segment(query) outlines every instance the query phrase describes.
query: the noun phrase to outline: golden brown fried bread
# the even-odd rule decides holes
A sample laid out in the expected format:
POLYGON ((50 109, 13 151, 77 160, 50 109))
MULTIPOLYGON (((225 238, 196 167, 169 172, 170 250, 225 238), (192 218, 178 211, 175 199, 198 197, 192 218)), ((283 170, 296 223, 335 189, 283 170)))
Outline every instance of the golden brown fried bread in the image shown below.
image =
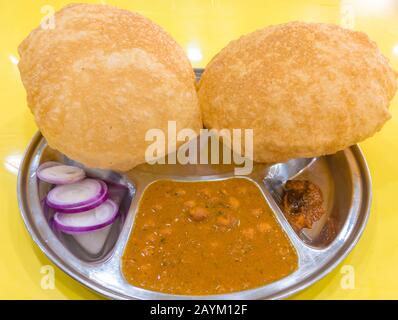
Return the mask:
POLYGON ((388 106, 395 93, 397 86, 395 73, 377 47, 364 33, 347 30, 335 25, 294 22, 286 24, 273 26, 252 33, 232 42, 217 55, 207 66, 199 85, 199 96, 205 128, 254 128, 254 160, 261 162, 279 162, 292 158, 316 156, 333 153, 361 141, 377 132, 390 117, 388 106))
POLYGON ((145 142, 145 135, 148 129, 161 128, 166 132, 168 120, 177 122, 177 128, 191 128, 198 132, 202 126, 192 67, 181 47, 161 28, 141 15, 103 5, 72 5, 55 14, 55 30, 44 30, 40 28, 34 30, 19 48, 21 58, 19 66, 23 82, 27 90, 29 106, 42 133, 50 145, 73 159, 81 162, 88 166, 121 170, 125 171, 144 161, 145 148, 153 142, 145 142))

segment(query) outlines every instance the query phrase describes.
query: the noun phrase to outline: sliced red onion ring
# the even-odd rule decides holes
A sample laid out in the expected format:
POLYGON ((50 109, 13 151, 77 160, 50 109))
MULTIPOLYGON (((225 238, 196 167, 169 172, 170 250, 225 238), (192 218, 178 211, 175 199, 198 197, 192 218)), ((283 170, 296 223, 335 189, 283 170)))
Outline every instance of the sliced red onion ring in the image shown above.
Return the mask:
POLYGON ((112 224, 116 220, 118 213, 119 208, 116 203, 111 200, 108 200, 96 208, 88 211, 77 214, 70 215, 57 212, 54 217, 54 227, 58 230, 65 233, 70 234, 78 234, 90 232, 102 229, 112 224))
POLYGON ((78 167, 70 166, 55 162, 46 162, 39 167, 37 171, 37 175, 39 179, 48 183, 55 184, 61 184, 59 185, 75 183, 82 180, 86 177, 84 170, 78 167))
POLYGON ((107 186, 103 181, 94 179, 84 179, 86 180, 71 184, 57 186, 48 193, 46 201, 48 206, 62 213, 80 213, 97 207, 106 201, 108 197, 108 190, 107 186))

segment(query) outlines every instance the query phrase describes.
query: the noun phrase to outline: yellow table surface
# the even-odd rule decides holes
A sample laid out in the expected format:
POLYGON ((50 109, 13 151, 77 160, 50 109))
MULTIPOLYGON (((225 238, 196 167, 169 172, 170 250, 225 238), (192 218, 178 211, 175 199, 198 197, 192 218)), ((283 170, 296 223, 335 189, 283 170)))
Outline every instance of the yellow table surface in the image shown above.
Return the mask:
MULTIPOLYGON (((38 26, 44 15, 43 6, 49 5, 58 10, 69 1, 45 0, 8 0, 0 2, 0 203, 0 299, 96 299, 100 297, 84 287, 55 267, 55 288, 46 290, 41 287, 43 266, 53 265, 32 241, 21 219, 17 204, 16 181, 19 163, 27 145, 37 129, 32 116, 26 105, 25 94, 16 65, 18 61, 17 46, 34 27, 38 26)), ((261 27, 296 20, 335 23, 366 32, 375 41, 397 71, 398 67, 398 0, 347 0, 343 1, 321 0, 317 1, 211 0, 128 0, 124 1, 88 1, 94 3, 106 3, 142 13, 165 28, 187 50, 195 67, 203 67, 222 48, 231 40, 261 27)), ((397 94, 391 106, 393 117, 378 134, 361 144, 370 168, 373 180, 373 201, 370 218, 362 238, 349 256, 331 273, 311 287, 291 298, 296 299, 398 299, 398 98, 397 94), (353 288, 344 287, 344 273, 348 265, 355 275, 355 283, 353 288)))

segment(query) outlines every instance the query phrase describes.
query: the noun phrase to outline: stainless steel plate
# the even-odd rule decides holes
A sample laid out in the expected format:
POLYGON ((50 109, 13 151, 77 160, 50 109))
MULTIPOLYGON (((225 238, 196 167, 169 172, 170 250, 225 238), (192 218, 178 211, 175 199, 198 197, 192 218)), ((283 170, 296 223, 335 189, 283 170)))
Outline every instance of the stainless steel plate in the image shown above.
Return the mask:
POLYGON ((233 169, 229 166, 185 165, 164 165, 152 166, 144 164, 123 175, 107 171, 86 168, 90 175, 97 176, 107 180, 126 184, 130 191, 122 206, 122 214, 112 228, 102 249, 96 254, 88 253, 72 236, 65 236, 54 231, 50 226, 48 214, 44 212, 41 202, 48 190, 48 185, 39 181, 36 176, 36 170, 41 163, 52 160, 79 165, 49 147, 39 132, 33 139, 27 150, 20 169, 18 181, 18 200, 23 219, 33 239, 45 254, 59 267, 73 278, 95 291, 109 298, 121 299, 276 299, 289 296, 311 285, 329 272, 350 252, 357 242, 366 224, 369 212, 371 197, 371 186, 369 173, 364 157, 357 145, 333 155, 312 159, 299 159, 271 166, 256 163, 252 174, 241 179, 250 179, 259 186, 279 222, 291 240, 299 255, 299 267, 297 271, 279 281, 254 289, 228 294, 209 296, 182 296, 159 293, 135 287, 125 281, 120 270, 120 259, 132 228, 139 200, 146 187, 152 182, 162 179, 171 179, 183 181, 225 179, 233 177, 233 169), (327 215, 335 220, 338 231, 337 236, 332 241, 325 242, 319 234, 325 219, 312 229, 296 234, 285 218, 277 203, 280 196, 280 184, 292 177, 304 177, 318 184, 323 192, 327 209, 327 215))
MULTIPOLYGON (((18 200, 23 219, 33 239, 45 254, 59 267, 73 278, 95 291, 107 297, 117 299, 277 299, 289 296, 309 286, 330 272, 352 250, 362 233, 368 218, 371 199, 371 185, 370 176, 364 157, 357 145, 333 155, 310 159, 297 159, 269 166, 262 164, 255 164, 251 175, 241 178, 250 180, 258 185, 280 224, 287 234, 299 255, 299 269, 288 276, 273 283, 254 289, 228 294, 208 296, 185 296, 165 294, 142 289, 128 284, 124 279, 120 269, 120 260, 132 229, 140 198, 148 185, 157 180, 166 179, 184 181, 228 179, 234 177, 233 167, 226 165, 152 165, 144 164, 123 175, 108 171, 85 168, 89 175, 128 186, 129 192, 121 206, 121 215, 112 227, 101 249, 94 254, 86 250, 75 238, 55 232, 51 227, 49 213, 43 210, 42 202, 50 187, 36 178, 36 171, 41 163, 51 160, 82 166, 49 147, 39 132, 33 139, 27 150, 20 168, 18 180, 18 200), (278 205, 281 195, 281 187, 285 181, 294 178, 308 179, 319 185, 324 196, 327 213, 312 229, 296 233, 285 218, 278 205), (334 238, 326 240, 322 235, 322 231, 329 218, 334 220, 337 232, 334 238)), ((202 71, 197 68, 196 75, 199 80, 202 71)))

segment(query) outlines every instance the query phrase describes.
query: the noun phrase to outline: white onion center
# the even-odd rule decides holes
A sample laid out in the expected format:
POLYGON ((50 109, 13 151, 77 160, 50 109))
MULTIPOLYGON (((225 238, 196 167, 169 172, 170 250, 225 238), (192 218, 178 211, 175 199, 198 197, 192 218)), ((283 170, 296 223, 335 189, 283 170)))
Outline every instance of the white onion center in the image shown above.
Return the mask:
POLYGON ((64 225, 70 227, 89 227, 105 223, 110 220, 113 216, 115 212, 114 207, 110 201, 106 201, 98 207, 94 209, 84 212, 77 214, 63 214, 59 216, 59 221, 64 225))
POLYGON ((49 162, 43 164, 38 170, 38 178, 49 183, 60 184, 67 184, 79 181, 85 178, 85 173, 83 169, 76 167, 49 162))
POLYGON ((80 182, 68 185, 62 185, 58 186, 52 190, 53 194, 51 195, 52 199, 56 199, 57 203, 63 204, 78 203, 83 202, 96 197, 99 193, 101 189, 101 185, 96 180, 87 179, 80 182))
POLYGON ((55 179, 73 177, 76 175, 81 175, 81 169, 76 167, 69 166, 63 165, 57 165, 59 166, 55 166, 43 169, 41 172, 44 175, 51 177, 55 179))

